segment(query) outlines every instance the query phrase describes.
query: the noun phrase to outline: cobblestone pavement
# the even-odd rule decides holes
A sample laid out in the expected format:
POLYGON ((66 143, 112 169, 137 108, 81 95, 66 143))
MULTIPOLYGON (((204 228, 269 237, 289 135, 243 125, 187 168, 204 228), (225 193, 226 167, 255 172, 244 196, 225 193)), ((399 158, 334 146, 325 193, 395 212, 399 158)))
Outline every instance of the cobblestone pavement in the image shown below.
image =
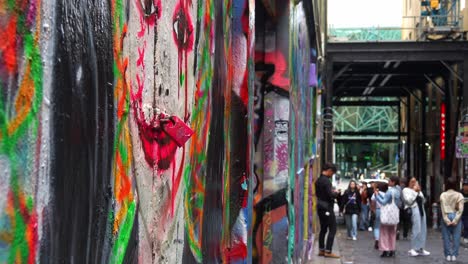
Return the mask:
POLYGON ((410 257, 407 253, 410 247, 410 240, 397 240, 397 252, 395 258, 380 258, 381 252, 373 248, 374 244, 372 232, 364 231, 359 231, 357 241, 347 240, 346 237, 346 231, 344 227, 340 225, 335 242, 334 248, 334 252, 341 255, 341 260, 326 259, 326 258, 316 256, 318 251, 316 247, 312 260, 307 263, 322 264, 336 264, 340 263, 349 264, 372 264, 376 263, 395 264, 405 264, 424 263, 428 264, 439 263, 468 263, 468 246, 462 244, 460 248, 460 254, 456 262, 447 262, 444 257, 442 237, 440 232, 436 230, 428 229, 427 250, 431 252, 431 256, 421 257, 410 257))

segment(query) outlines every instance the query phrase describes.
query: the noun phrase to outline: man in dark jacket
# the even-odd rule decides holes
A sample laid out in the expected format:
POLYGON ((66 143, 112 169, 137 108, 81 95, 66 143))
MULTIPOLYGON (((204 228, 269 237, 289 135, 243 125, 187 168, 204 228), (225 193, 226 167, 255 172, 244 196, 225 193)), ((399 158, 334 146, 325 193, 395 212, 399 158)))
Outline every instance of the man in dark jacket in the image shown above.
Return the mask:
POLYGON ((334 212, 334 201, 338 193, 332 190, 332 184, 330 179, 337 170, 336 165, 328 163, 323 166, 321 175, 320 176, 315 183, 316 194, 317 198, 317 211, 320 222, 319 245, 319 256, 323 256, 331 258, 341 258, 337 255, 332 253, 332 247, 337 229, 336 222, 336 218, 334 212), (327 243, 325 247, 325 237, 328 231, 327 243))

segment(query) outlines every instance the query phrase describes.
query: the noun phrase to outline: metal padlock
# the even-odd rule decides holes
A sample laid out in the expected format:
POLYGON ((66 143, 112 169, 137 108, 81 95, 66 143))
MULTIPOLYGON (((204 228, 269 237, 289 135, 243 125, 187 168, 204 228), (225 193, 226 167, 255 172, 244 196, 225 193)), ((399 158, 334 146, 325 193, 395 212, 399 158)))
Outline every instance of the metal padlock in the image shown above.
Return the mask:
POLYGON ((178 147, 182 147, 190 138, 194 133, 194 131, 184 122, 179 118, 176 116, 172 116, 165 120, 161 120, 160 119, 163 130, 178 146, 178 147))

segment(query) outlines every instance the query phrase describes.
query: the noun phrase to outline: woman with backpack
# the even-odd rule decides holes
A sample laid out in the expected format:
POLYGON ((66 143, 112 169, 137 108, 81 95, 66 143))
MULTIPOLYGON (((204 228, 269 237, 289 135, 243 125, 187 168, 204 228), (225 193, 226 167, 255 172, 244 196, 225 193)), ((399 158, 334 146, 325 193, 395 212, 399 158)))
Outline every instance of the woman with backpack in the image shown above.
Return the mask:
POLYGON ((359 191, 357 187, 356 181, 351 180, 348 186, 348 188, 345 192, 342 197, 343 210, 347 229, 348 239, 357 240, 357 226, 358 216, 360 212, 361 198, 359 191))
POLYGON ((431 254, 424 249, 426 245, 427 231, 426 214, 424 208, 425 199, 418 182, 415 177, 412 177, 408 183, 408 187, 403 190, 403 194, 405 206, 405 211, 409 212, 411 219, 412 225, 411 248, 408 253, 411 257, 422 256, 427 256, 431 254), (410 208, 411 210, 407 209, 410 208))
POLYGON ((400 185, 399 184, 399 178, 396 176, 392 176, 388 184, 389 186, 388 191, 384 195, 377 190, 375 192, 375 196, 376 200, 381 206, 380 212, 381 216, 380 231, 379 242, 379 249, 382 253, 381 257, 395 257, 397 226, 399 219, 399 209, 396 202, 400 200, 400 192, 396 186, 400 185), (387 212, 383 206, 394 206, 390 208, 387 212), (391 215, 385 215, 386 213, 391 215), (389 220, 387 222, 383 220, 389 220))

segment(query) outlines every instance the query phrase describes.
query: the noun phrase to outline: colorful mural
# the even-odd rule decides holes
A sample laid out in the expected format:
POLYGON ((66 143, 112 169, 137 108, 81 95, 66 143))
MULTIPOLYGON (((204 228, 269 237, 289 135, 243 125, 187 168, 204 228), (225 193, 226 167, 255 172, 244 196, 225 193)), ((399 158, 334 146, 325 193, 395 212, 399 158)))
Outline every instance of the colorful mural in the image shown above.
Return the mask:
POLYGON ((254 0, 197 1, 193 0, 114 0, 108 1, 0 0, 0 162, 0 263, 269 263, 292 263, 304 257, 303 242, 310 239, 308 189, 303 187, 314 176, 299 171, 308 161, 313 148, 314 94, 308 82, 314 72, 309 71, 311 54, 306 19, 302 4, 254 0))
POLYGON ((41 195, 39 191, 49 191, 38 184, 42 175, 40 171, 41 161, 41 149, 42 117, 41 113, 44 88, 41 42, 42 37, 41 18, 41 8, 40 1, 32 1, 18 5, 13 1, 0 5, 0 37, 2 39, 0 47, 0 163, 2 174, 0 178, 0 188, 2 192, 0 199, 0 263, 34 263, 40 246, 39 225, 43 207, 38 202, 41 195))

